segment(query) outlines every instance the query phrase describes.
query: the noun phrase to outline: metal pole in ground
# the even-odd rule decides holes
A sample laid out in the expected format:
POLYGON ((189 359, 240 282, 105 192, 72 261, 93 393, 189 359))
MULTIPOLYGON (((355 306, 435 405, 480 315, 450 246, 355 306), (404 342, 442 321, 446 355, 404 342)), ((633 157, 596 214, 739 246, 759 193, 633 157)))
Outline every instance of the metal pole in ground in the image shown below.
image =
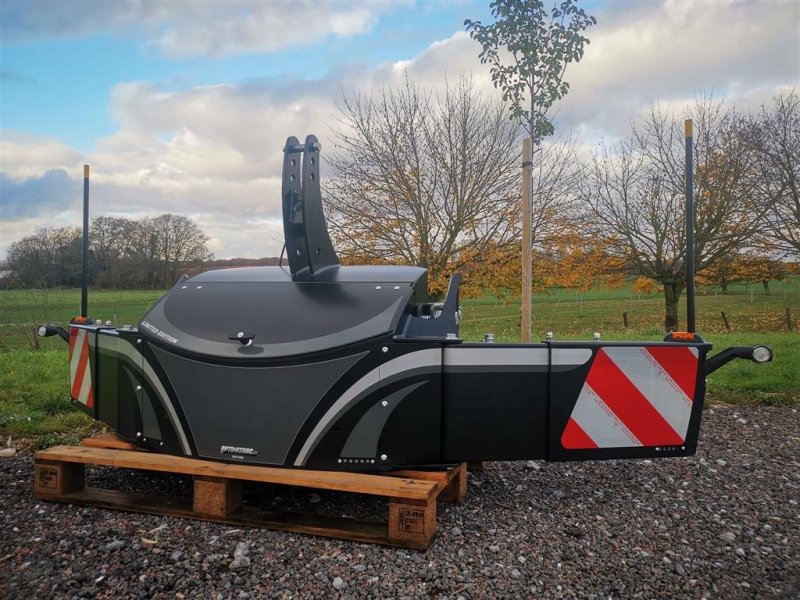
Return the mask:
POLYGON ((82 274, 81 297, 81 316, 85 317, 88 316, 88 290, 89 268, 89 183, 90 169, 89 165, 84 165, 83 186, 83 227, 82 250, 82 274))
POLYGON ((696 329, 695 308, 695 249, 694 234, 695 214, 693 198, 693 124, 691 119, 685 119, 685 139, 686 173, 685 177, 686 193, 686 281, 687 307, 687 332, 695 333, 696 329))
POLYGON ((523 206, 522 217, 522 274, 521 307, 521 342, 530 344, 531 338, 531 331, 532 251, 532 147, 530 138, 526 137, 523 141, 522 152, 522 165, 523 169, 522 180, 522 200, 523 206))

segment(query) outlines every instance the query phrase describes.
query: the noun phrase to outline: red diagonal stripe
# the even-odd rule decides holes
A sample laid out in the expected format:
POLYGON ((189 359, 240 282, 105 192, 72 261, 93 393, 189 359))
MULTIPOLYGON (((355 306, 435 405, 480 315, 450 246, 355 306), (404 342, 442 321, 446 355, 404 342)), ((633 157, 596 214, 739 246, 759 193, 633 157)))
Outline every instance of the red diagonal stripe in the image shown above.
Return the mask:
POLYGON ((74 351, 75 344, 77 337, 77 332, 78 332, 77 328, 70 328, 69 349, 70 360, 74 351))
POLYGON ((88 364, 89 358, 88 338, 84 338, 84 343, 81 344, 79 361, 74 382, 72 388, 72 396, 75 400, 79 400, 79 396, 84 377, 89 376, 89 368, 88 364))
POLYGON ((669 445, 681 445, 683 440, 660 414, 601 349, 597 354, 586 381, 609 408, 644 446, 669 445))
POLYGON ((698 360, 689 347, 680 347, 650 346, 646 348, 650 354, 689 398, 693 400, 695 390, 697 374, 698 360))
POLYGON ((590 438, 574 419, 570 418, 562 434, 561 442, 563 447, 567 449, 591 449, 598 448, 597 444, 590 438))

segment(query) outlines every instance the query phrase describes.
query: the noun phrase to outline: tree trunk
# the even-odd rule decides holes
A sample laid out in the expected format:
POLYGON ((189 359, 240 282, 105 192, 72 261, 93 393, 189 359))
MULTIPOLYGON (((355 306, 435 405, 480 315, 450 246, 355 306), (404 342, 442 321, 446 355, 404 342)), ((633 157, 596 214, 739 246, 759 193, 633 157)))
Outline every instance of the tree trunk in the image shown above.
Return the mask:
POLYGON ((763 288, 766 294, 766 295, 770 295, 769 284, 769 280, 767 279, 763 279, 762 282, 763 288))
POLYGON ((678 307, 678 302, 684 287, 682 283, 670 282, 662 282, 663 284, 665 299, 665 319, 664 323, 666 331, 673 331, 677 330, 679 326, 678 307))
POLYGON ((727 294, 728 290, 728 282, 726 281, 724 281, 720 283, 721 290, 723 295, 727 294))

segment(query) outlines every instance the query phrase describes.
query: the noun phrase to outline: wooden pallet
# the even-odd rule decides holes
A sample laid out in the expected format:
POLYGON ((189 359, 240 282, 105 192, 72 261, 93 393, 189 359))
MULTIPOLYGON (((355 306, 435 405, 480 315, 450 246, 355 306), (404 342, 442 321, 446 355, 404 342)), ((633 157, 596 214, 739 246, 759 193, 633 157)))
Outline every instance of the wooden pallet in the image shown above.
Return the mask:
POLYGON ((95 437, 81 446, 60 446, 35 453, 34 496, 38 499, 130 511, 207 520, 237 525, 260 527, 365 542, 405 547, 426 550, 435 534, 437 500, 463 502, 466 496, 467 472, 465 463, 447 470, 427 471, 396 471, 384 475, 306 470, 220 463, 128 449, 110 438, 99 441, 95 437), (242 485, 244 481, 303 487, 318 490, 330 490, 384 497, 389 500, 388 519, 383 522, 306 513, 270 511, 242 504, 242 485), (85 465, 115 467, 189 475, 193 477, 193 498, 189 499, 94 488, 85 486, 85 465))

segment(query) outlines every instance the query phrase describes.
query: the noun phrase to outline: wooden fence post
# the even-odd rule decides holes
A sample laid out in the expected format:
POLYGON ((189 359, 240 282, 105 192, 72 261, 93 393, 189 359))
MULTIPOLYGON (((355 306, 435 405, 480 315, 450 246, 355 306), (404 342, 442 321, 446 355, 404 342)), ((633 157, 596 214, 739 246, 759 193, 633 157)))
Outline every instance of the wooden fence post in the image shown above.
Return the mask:
POLYGON ((721 313, 722 319, 727 331, 730 333, 732 330, 728 319, 724 311, 721 311, 721 313))

